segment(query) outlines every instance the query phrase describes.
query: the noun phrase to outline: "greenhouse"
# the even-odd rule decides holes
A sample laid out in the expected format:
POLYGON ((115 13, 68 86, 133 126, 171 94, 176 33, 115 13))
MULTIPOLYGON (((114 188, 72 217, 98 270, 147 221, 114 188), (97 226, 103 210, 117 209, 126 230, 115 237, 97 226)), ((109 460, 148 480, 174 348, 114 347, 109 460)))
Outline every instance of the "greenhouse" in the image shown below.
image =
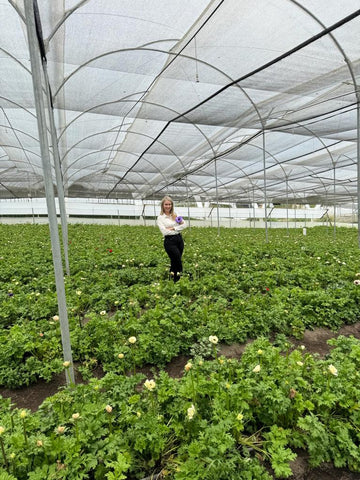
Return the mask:
POLYGON ((358 0, 234 0, 0 0, 0 281, 1 352, 0 357, 0 480, 131 480, 156 479, 181 480, 360 479, 360 214, 360 6, 358 0), (168 241, 183 240, 179 264, 175 264, 168 241))

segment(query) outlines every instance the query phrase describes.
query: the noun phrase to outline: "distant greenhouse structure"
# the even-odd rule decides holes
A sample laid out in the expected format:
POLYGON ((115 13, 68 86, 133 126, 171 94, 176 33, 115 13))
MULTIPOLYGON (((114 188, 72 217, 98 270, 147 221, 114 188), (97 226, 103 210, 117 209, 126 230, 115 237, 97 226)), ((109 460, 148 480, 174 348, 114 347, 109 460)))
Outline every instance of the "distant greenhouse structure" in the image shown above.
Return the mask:
MULTIPOLYGON (((290 205, 318 206, 317 218, 335 217, 339 208, 347 207, 359 226, 360 118, 360 10, 358 1, 312 0, 255 1, 245 0, 133 0, 129 2, 114 0, 65 0, 61 2, 41 0, 0 0, 1 30, 0 56, 0 200, 46 199, 59 301, 59 312, 65 332, 67 319, 62 266, 62 252, 68 272, 67 249, 67 207, 76 210, 81 205, 71 203, 71 199, 86 199, 140 202, 144 217, 164 195, 169 195, 195 218, 192 208, 203 209, 204 217, 215 218, 206 208, 215 209, 218 226, 220 217, 233 219, 231 205, 248 205, 246 221, 260 219, 266 225, 276 218, 277 208, 283 208, 287 216, 298 211, 290 205), (57 225, 57 213, 61 216, 63 253, 61 249, 57 225)), ((71 358, 65 347, 64 360, 71 358)))

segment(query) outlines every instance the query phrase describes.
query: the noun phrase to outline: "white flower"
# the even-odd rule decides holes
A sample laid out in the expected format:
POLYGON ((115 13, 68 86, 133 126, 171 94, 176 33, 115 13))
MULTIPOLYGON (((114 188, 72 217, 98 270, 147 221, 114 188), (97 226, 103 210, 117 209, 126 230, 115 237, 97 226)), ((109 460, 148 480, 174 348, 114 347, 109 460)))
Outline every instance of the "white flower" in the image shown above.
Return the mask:
POLYGON ((76 293, 79 297, 82 293, 82 291, 81 290, 77 290, 76 293))
POLYGON ((218 343, 218 337, 214 335, 215 336, 210 335, 212 336, 209 336, 209 339, 210 343, 211 343, 215 345, 218 343))
POLYGON ((252 371, 255 373, 256 373, 260 372, 261 368, 260 364, 256 365, 252 371))
POLYGON ((57 315, 55 315, 51 318, 55 321, 59 321, 59 316, 57 315))
POLYGON ((149 380, 147 379, 144 383, 145 388, 146 388, 150 391, 154 390, 156 388, 156 384, 154 380, 153 379, 149 380))
POLYGON ((304 362, 298 361, 296 362, 298 366, 303 366, 304 364, 302 363, 304 362))
POLYGON ((107 315, 106 314, 106 311, 104 310, 102 311, 100 311, 100 315, 103 316, 107 315))
POLYGON ((356 285, 360 285, 360 280, 358 279, 356 279, 356 281, 355 279, 353 283, 356 285))
POLYGON ((192 364, 193 363, 189 362, 184 366, 186 367, 184 367, 186 372, 187 372, 192 368, 192 364))
POLYGON ((334 367, 331 363, 331 365, 329 365, 328 369, 331 374, 335 376, 339 375, 338 374, 338 371, 335 366, 334 367))
POLYGON ((135 344, 137 340, 135 336, 132 336, 128 338, 128 342, 131 344, 135 344))
POLYGON ((189 420, 192 420, 196 412, 195 406, 192 404, 187 410, 187 416, 189 420))

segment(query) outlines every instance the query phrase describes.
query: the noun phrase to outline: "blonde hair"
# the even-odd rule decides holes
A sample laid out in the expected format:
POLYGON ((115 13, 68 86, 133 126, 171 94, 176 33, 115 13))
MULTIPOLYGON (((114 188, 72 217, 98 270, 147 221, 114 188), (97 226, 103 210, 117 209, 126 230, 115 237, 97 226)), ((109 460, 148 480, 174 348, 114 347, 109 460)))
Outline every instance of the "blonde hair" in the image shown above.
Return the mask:
POLYGON ((176 215, 174 211, 174 203, 171 197, 167 196, 166 196, 162 199, 161 204, 161 209, 160 213, 162 216, 165 212, 164 211, 164 203, 167 201, 171 202, 171 205, 170 214, 174 220, 176 217, 176 215))

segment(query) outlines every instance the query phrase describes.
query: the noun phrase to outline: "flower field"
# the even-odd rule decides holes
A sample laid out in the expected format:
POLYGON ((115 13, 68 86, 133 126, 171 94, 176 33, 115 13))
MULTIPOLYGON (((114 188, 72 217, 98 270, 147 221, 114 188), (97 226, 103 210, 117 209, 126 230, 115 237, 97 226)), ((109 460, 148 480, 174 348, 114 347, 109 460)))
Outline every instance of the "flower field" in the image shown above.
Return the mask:
MULTIPOLYGON (((196 228, 185 231, 184 274, 178 283, 169 282, 168 261, 158 229, 154 227, 69 225, 69 257, 71 274, 65 280, 74 363, 88 383, 69 386, 46 400, 36 413, 11 407, 10 400, 0 398, 0 457, 2 464, 1 480, 84 479, 134 480, 159 475, 170 480, 261 480, 291 477, 291 463, 300 451, 306 451, 312 468, 327 462, 360 473, 360 341, 352 337, 340 336, 331 340, 331 353, 324 358, 292 345, 289 337, 301 340, 304 330, 322 326, 337 331, 342 325, 355 323, 360 317, 360 264, 356 230, 337 228, 335 240, 332 229, 321 227, 309 229, 305 237, 300 230, 270 230, 267 244, 264 231, 251 229, 228 229, 196 228), (170 378, 163 368, 180 353, 190 357, 181 379, 170 378), (240 343, 251 340, 240 360, 220 356, 218 345, 240 343), (151 377, 137 372, 145 365, 154 367, 151 377), (100 380, 92 373, 100 366, 105 373, 100 380)), ((7 388, 23 387, 42 379, 49 380, 64 369, 49 233, 47 225, 0 225, 2 244, 0 255, 0 319, 1 325, 0 384, 7 388)))

